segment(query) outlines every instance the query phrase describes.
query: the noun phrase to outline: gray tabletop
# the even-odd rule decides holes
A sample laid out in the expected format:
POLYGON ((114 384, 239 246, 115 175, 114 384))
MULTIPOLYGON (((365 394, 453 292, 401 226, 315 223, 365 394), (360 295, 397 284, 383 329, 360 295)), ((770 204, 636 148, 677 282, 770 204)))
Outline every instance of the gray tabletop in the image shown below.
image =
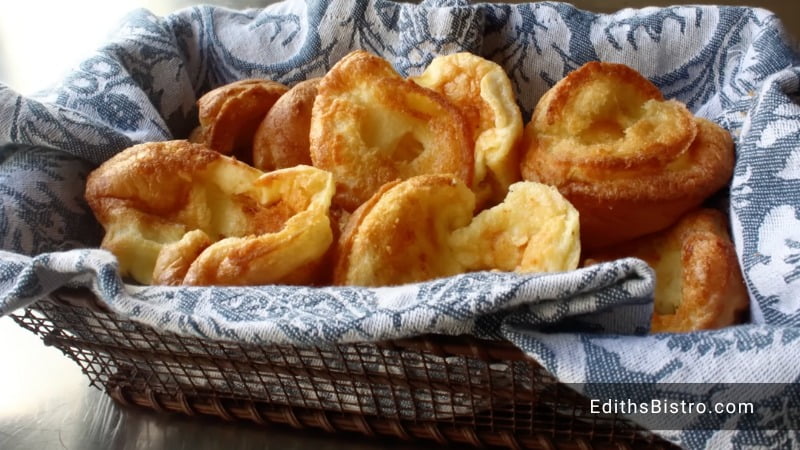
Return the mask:
POLYGON ((0 318, 0 362, 0 449, 49 450, 80 450, 193 449, 330 450, 346 449, 359 450, 394 450, 417 449, 427 447, 418 443, 388 442, 357 436, 342 436, 272 427, 262 428, 244 423, 229 423, 218 420, 193 418, 176 414, 161 414, 149 410, 119 406, 103 392, 91 386, 79 367, 56 349, 44 346, 37 336, 20 327, 9 317, 0 318))
MULTIPOLYGON (((16 325, 9 317, 0 319, 0 449, 149 449, 160 448, 177 449, 190 448, 195 450, 224 448, 247 449, 310 449, 321 450, 344 449, 419 449, 423 445, 371 440, 367 438, 309 433, 277 428, 265 428, 178 416, 122 407, 98 389, 91 387, 78 366, 55 349, 46 347, 37 337, 16 325)), ((36 43, 28 39, 9 39, 5 34, 17 29, 32 28, 43 20, 38 11, 38 2, 4 2, 0 6, 0 55, 0 79, 24 93, 38 87, 30 74, 37 74, 43 70, 34 64, 48 58, 25 59, 26 51, 37 51, 36 43)), ((778 13, 793 36, 800 36, 800 7, 797 2, 782 0, 758 0, 717 2, 653 0, 646 2, 632 2, 628 0, 578 0, 571 2, 581 8, 599 12, 610 12, 627 6, 664 5, 680 3, 720 3, 763 7, 778 13)), ((92 14, 90 18, 99 30, 123 16, 120 4, 129 9, 138 6, 149 8, 159 15, 196 3, 189 0, 138 0, 122 2, 116 7, 92 14)), ((225 0, 216 3, 233 7, 257 6, 264 1, 225 0)), ((52 54, 51 65, 60 52, 76 44, 67 40, 61 48, 52 42, 45 49, 52 54)), ((77 31, 86 26, 68 21, 76 32, 64 34, 91 39, 77 31)), ((75 0, 69 5, 90 4, 94 2, 75 0)), ((49 67, 49 76, 58 74, 58 67, 49 67)))

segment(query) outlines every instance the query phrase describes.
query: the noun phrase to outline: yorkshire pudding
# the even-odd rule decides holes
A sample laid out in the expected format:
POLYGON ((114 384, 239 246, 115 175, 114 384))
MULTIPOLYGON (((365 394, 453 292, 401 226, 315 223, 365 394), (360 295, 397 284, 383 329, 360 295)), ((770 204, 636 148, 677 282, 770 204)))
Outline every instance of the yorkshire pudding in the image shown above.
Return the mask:
POLYGON ((279 98, 288 91, 288 87, 280 83, 265 79, 245 79, 220 86, 204 94, 197 102, 200 126, 191 137, 192 141, 205 144, 212 149, 226 155, 234 155, 239 159, 249 163, 252 161, 252 146, 255 132, 267 113, 279 98))
POLYGON ((513 271, 519 273, 542 272, 557 272, 573 270, 578 267, 581 249, 578 212, 555 188, 535 182, 517 182, 510 186, 508 193, 501 203, 489 209, 484 210, 474 217, 470 224, 454 231, 450 239, 450 244, 457 258, 468 271, 489 270, 513 271))
POLYGON ((453 275, 463 272, 463 267, 450 250, 449 241, 451 233, 456 229, 466 225, 471 221, 475 202, 474 195, 465 183, 452 175, 435 174, 415 176, 402 181, 398 180, 384 185, 352 214, 339 240, 334 275, 334 283, 340 285, 383 286, 404 284, 453 275))
POLYGON ((346 55, 331 68, 319 82, 317 95, 312 111, 310 137, 311 160, 314 166, 333 173, 336 185, 334 204, 351 212, 366 201, 386 183, 399 179, 406 179, 416 175, 436 173, 453 174, 468 185, 472 183, 474 160, 471 134, 460 111, 442 96, 401 77, 385 59, 361 50, 346 55))
POLYGON ((311 112, 317 93, 318 77, 300 82, 293 86, 274 103, 258 127, 253 138, 253 165, 260 170, 267 171, 299 165, 311 165, 309 136, 310 132, 311 112))
POLYGON ((116 155, 90 174, 87 181, 86 198, 95 215, 106 231, 102 246, 117 256, 122 274, 144 284, 236 285, 274 283, 312 283, 316 276, 313 269, 332 243, 332 233, 328 213, 334 187, 330 173, 308 166, 302 166, 265 173, 201 145, 179 140, 136 145, 116 155))
POLYGON ((418 84, 442 94, 460 110, 465 118, 475 140, 475 163, 473 189, 476 193, 479 207, 495 205, 504 199, 510 185, 520 179, 519 166, 519 146, 522 135, 523 122, 510 79, 504 69, 496 63, 471 53, 463 52, 435 57, 420 76, 411 79, 418 84))
POLYGON ((633 69, 621 64, 590 62, 569 74, 550 89, 539 102, 525 131, 525 151, 521 167, 523 178, 555 186, 580 212, 582 246, 591 249, 613 245, 668 227, 686 212, 699 206, 705 199, 725 185, 732 174, 734 160, 733 141, 728 132, 712 122, 695 117, 683 104, 673 100, 664 100, 658 88, 633 69))
POLYGON ((712 209, 698 209, 687 214, 673 226, 657 233, 645 236, 611 249, 606 249, 588 255, 585 265, 626 257, 636 257, 645 261, 654 269, 656 277, 654 314, 652 319, 651 332, 684 332, 725 327, 739 322, 748 309, 749 299, 733 245, 728 234, 725 216, 720 211, 712 209))
POLYGON ((423 281, 470 271, 493 270, 524 272, 563 271, 575 269, 579 261, 580 248, 577 212, 554 188, 533 182, 519 182, 512 185, 509 193, 502 203, 483 211, 473 218, 475 195, 462 181, 451 175, 434 174, 416 176, 405 180, 388 183, 353 213, 339 241, 334 272, 334 283, 342 285, 384 286, 423 281))

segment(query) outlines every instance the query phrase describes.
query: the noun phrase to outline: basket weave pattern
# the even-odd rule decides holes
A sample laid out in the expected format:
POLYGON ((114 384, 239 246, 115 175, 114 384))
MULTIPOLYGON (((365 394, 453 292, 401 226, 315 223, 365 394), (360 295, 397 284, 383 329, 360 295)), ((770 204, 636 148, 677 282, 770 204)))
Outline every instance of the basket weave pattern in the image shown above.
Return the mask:
POLYGON ((431 440, 438 443, 513 448, 667 448, 668 444, 646 431, 618 417, 590 414, 588 400, 560 383, 517 348, 505 342, 484 341, 468 337, 435 336, 376 344, 369 343, 310 348, 287 346, 261 346, 203 340, 160 331, 122 318, 103 310, 84 293, 62 292, 12 316, 17 323, 41 337, 46 344, 54 346, 78 363, 93 385, 107 392, 118 403, 192 416, 214 416, 227 421, 250 421, 260 425, 281 424, 300 429, 309 428, 335 433, 353 433, 404 440, 431 440))

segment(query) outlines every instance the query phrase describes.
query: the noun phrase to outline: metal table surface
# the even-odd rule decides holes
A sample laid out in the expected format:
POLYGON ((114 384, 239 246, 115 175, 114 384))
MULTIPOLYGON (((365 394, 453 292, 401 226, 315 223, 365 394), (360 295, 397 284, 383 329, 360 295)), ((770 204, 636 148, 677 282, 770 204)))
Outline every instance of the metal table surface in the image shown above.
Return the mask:
POLYGON ((427 446, 420 443, 389 442, 357 436, 344 436, 293 430, 281 427, 264 428, 244 423, 229 423, 219 420, 187 417, 179 414, 162 414, 147 410, 121 406, 100 390, 91 386, 78 366, 54 348, 44 346, 37 336, 20 327, 8 316, 0 319, 0 362, 0 449, 63 450, 96 450, 183 449, 202 450, 206 449, 317 450, 375 450, 379 449, 394 450, 419 449, 427 446))
MULTIPOLYGON (((357 436, 318 434, 281 428, 266 428, 165 414, 120 406, 100 390, 90 386, 78 366, 55 349, 47 347, 34 335, 16 325, 10 317, 0 319, 0 449, 83 449, 191 449, 195 450, 224 448, 241 449, 310 449, 321 450, 350 449, 355 450, 424 448, 428 444, 378 441, 357 436)), ((135 7, 146 7, 160 15, 197 2, 189 0, 138 0, 115 2, 115 8, 105 8, 112 3, 89 0, 74 0, 54 24, 73 38, 58 42, 41 43, 32 38, 9 40, 8 35, 19 29, 31 28, 42 21, 39 2, 4 2, 0 7, 0 73, 0 79, 24 93, 35 90, 44 77, 59 73, 54 65, 70 63, 66 57, 79 58, 81 45, 94 45, 124 12, 135 7), (86 15, 83 7, 97 7, 97 13, 86 15), (34 52, 47 52, 39 58, 25 58, 34 52)), ((651 0, 634 6, 686 3, 719 3, 765 7, 779 14, 792 35, 800 36, 800 7, 796 2, 776 0, 732 0, 720 2, 651 0)), ((627 0, 579 0, 571 2, 581 8, 601 12, 609 12, 634 4, 627 0)), ((256 6, 264 1, 223 0, 216 3, 232 7, 256 6)), ((50 6, 62 3, 54 0, 50 6)))

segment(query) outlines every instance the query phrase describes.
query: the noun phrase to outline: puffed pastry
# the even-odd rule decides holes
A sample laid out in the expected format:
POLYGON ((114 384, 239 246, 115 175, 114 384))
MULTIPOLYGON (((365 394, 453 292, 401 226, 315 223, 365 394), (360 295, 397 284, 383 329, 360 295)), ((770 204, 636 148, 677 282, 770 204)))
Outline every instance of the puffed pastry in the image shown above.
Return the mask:
POLYGON ((531 182, 519 182, 512 185, 509 194, 501 204, 482 211, 473 218, 476 195, 463 181, 451 175, 434 174, 416 176, 405 180, 388 183, 353 213, 339 242, 334 270, 334 283, 341 285, 386 286, 422 281, 467 272, 486 270, 514 271, 519 273, 568 271, 577 268, 580 252, 578 213, 554 188, 531 182))
POLYGON ((267 171, 301 165, 311 165, 309 136, 310 132, 311 112, 317 93, 318 77, 297 83, 281 96, 269 110, 257 129, 253 138, 253 165, 260 170, 267 171))
POLYGON ((192 133, 191 141, 205 144, 214 150, 226 155, 234 155, 239 159, 248 163, 252 162, 252 149, 255 132, 270 109, 289 88, 283 84, 270 80, 252 78, 225 84, 206 93, 198 99, 197 103, 200 126, 192 133))
POLYGON ((302 166, 265 173, 202 145, 180 140, 136 145, 114 156, 90 174, 87 181, 86 198, 95 215, 106 231, 101 245, 118 257, 121 274, 143 284, 194 285, 246 285, 279 283, 312 284, 316 278, 315 268, 332 243, 333 237, 328 212, 334 188, 330 173, 308 166, 302 166))
POLYGON ((523 124, 521 112, 517 104, 511 81, 503 67, 468 51, 435 57, 420 76, 410 78, 416 83, 440 93, 461 110, 475 139, 475 163, 473 185, 479 209, 496 204, 503 200, 511 184, 520 180, 519 165, 519 146, 522 135, 523 124))
POLYGON ((729 133, 713 122, 695 117, 681 102, 664 99, 659 89, 635 70, 622 64, 591 62, 570 73, 546 92, 536 106, 525 132, 524 156, 521 167, 523 178, 555 186, 580 212, 582 246, 589 249, 606 247, 666 228, 724 186, 732 175, 734 160, 733 142, 729 133))
POLYGON ((450 245, 459 260, 467 271, 489 270, 511 271, 519 273, 568 271, 578 267, 581 250, 578 211, 553 187, 533 182, 518 182, 511 185, 506 196, 500 204, 480 212, 468 225, 453 232, 450 238, 450 245))
POLYGON ((697 330, 714 329, 736 324, 746 315, 749 303, 748 293, 727 228, 725 216, 719 210, 703 208, 688 213, 669 229, 628 242, 616 247, 589 254, 584 265, 626 257, 636 257, 645 261, 654 269, 656 278, 654 301, 654 313, 651 324, 651 332, 688 332, 697 330))
POLYGON ((385 286, 417 282, 462 273, 464 268, 449 248, 450 235, 454 230, 467 225, 471 221, 475 202, 474 195, 467 185, 452 175, 433 174, 417 176, 385 184, 351 215, 339 240, 334 271, 334 285, 385 286))
POLYGON ((385 59, 365 51, 357 50, 343 57, 320 80, 311 114, 310 142, 311 160, 314 166, 333 173, 336 185, 334 204, 348 211, 353 211, 366 201, 386 183, 418 175, 435 173, 452 174, 469 186, 472 182, 474 167, 474 145, 466 122, 459 110, 439 94, 401 77, 385 59))

